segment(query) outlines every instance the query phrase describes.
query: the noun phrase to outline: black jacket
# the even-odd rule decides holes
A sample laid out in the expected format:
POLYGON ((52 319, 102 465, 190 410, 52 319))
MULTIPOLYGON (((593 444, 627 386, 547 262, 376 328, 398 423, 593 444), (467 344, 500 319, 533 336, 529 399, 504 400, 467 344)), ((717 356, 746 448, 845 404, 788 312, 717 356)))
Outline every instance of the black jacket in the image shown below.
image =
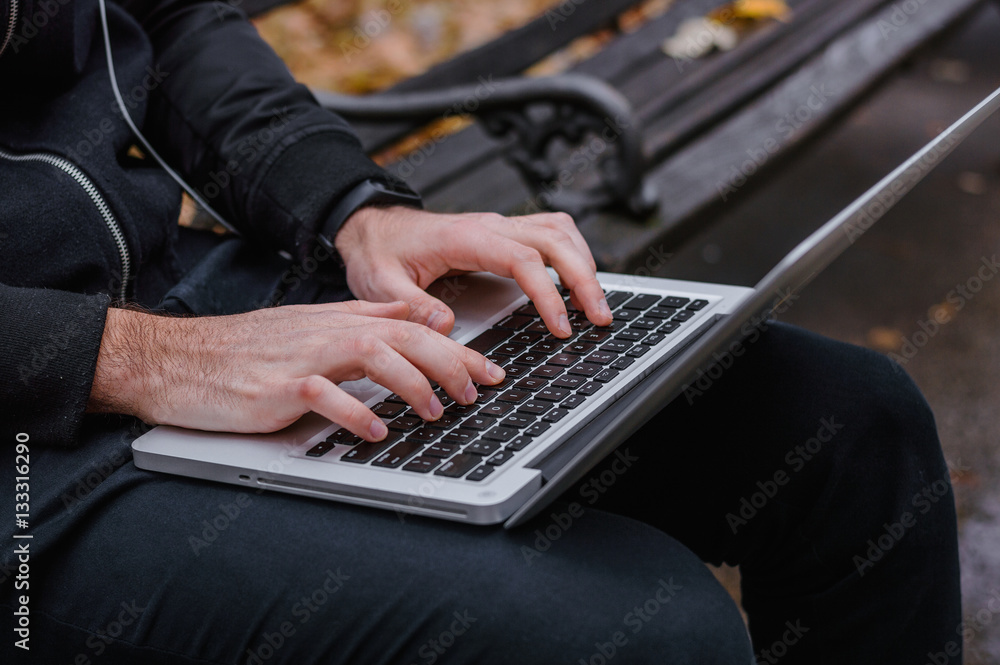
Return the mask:
MULTIPOLYGON (((0 181, 0 438, 12 444, 16 432, 27 432, 35 443, 72 444, 78 435, 90 390, 108 303, 123 292, 130 301, 154 307, 180 276, 173 250, 181 191, 155 163, 129 152, 134 140, 114 102, 108 77, 97 0, 0 0, 0 181), (12 8, 17 10, 15 28, 7 33, 12 8)), ((252 241, 302 257, 311 249, 318 229, 339 197, 367 178, 391 179, 363 154, 359 142, 343 120, 321 108, 306 88, 297 83, 239 10, 228 4, 187 0, 121 0, 108 6, 117 80, 131 115, 154 146, 217 210, 252 241)))

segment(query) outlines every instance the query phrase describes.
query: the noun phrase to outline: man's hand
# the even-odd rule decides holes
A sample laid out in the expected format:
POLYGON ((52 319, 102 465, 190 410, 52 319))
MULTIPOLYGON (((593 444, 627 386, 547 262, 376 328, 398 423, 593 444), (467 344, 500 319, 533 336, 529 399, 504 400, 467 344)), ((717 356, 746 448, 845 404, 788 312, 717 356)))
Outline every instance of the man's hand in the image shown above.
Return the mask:
POLYGON ((475 383, 491 385, 501 381, 505 372, 479 354, 422 325, 408 321, 409 307, 403 302, 380 304, 357 301, 331 304, 279 307, 232 316, 185 318, 161 317, 131 310, 109 309, 88 410, 132 414, 147 422, 218 431, 269 432, 285 427, 312 410, 368 440, 381 440, 387 433, 386 425, 359 401, 334 384, 366 376, 400 395, 425 420, 436 420, 444 412, 426 377, 437 381, 457 403, 470 404, 476 399, 475 383))
POLYGON ((508 218, 492 213, 438 214, 402 207, 380 208, 370 207, 359 210, 346 221, 335 238, 335 246, 346 264, 348 286, 357 297, 376 302, 405 301, 410 305, 409 320, 424 324, 444 335, 451 331, 455 316, 447 305, 423 291, 436 279, 456 272, 487 271, 501 276, 514 278, 533 302, 550 330, 560 338, 571 335, 565 306, 545 267, 552 266, 571 293, 571 302, 596 325, 610 325, 612 316, 595 275, 596 265, 584 239, 569 216, 562 213, 550 213, 508 218))

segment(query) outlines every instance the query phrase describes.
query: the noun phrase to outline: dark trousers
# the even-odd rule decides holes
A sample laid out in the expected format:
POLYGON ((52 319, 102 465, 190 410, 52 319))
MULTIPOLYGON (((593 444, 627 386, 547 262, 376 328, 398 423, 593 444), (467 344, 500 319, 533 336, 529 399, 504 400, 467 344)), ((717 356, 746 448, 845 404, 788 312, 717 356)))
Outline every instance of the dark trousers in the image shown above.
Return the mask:
POLYGON ((960 608, 955 511, 949 478, 929 408, 906 374, 882 356, 787 326, 774 325, 725 371, 712 373, 674 402, 534 522, 517 530, 465 525, 140 471, 132 463, 128 446, 137 429, 130 419, 94 416, 78 449, 31 449, 30 590, 15 590, 19 562, 12 552, 13 442, 6 442, 3 481, 2 647, 6 663, 293 663, 466 663, 473 664, 730 663, 891 664, 958 663, 960 608), (738 563, 753 642, 752 650, 736 607, 700 561, 738 563), (30 652, 14 648, 17 596, 30 595, 30 652))

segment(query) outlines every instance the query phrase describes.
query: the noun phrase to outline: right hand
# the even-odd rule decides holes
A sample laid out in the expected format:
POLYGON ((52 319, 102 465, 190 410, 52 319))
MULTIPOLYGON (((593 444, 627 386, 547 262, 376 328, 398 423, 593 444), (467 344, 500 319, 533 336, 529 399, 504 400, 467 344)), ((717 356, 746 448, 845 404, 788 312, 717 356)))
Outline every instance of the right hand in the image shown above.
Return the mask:
POLYGON ((157 316, 131 310, 109 309, 88 410, 132 414, 147 422, 216 431, 245 432, 274 432, 312 410, 371 442, 386 437, 386 425, 361 402, 338 387, 335 383, 367 377, 398 394, 425 420, 436 420, 444 411, 427 378, 438 382, 457 403, 470 405, 477 397, 473 382, 492 386, 504 377, 503 370, 479 354, 418 323, 407 321, 409 306, 402 302, 384 303, 352 302, 279 307, 230 316, 181 318, 157 316))

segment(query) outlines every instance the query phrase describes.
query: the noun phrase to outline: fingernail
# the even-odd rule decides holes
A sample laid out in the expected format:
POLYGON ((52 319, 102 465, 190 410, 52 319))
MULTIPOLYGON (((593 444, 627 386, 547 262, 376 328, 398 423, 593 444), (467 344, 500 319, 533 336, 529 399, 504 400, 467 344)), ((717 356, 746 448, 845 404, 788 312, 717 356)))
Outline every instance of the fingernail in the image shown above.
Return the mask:
POLYGON ((612 318, 612 314, 606 299, 602 298, 600 301, 598 308, 601 314, 608 318, 612 318))
POLYGON ((433 419, 439 419, 443 413, 443 407, 440 401, 436 395, 432 395, 429 404, 429 411, 433 419))
POLYGON ((488 374, 494 381, 498 382, 505 377, 505 371, 496 364, 489 360, 486 360, 486 369, 488 374))
POLYGON ((374 440, 381 440, 388 434, 388 430, 385 424, 379 419, 375 419, 371 422, 370 429, 370 438, 374 440))
POLYGON ((557 324, 557 328, 562 332, 567 334, 571 334, 572 332, 568 322, 568 318, 566 314, 560 314, 558 320, 557 324))
POLYGON ((435 310, 427 320, 427 326, 436 331, 440 333, 440 329, 439 325, 443 323, 444 315, 441 311, 435 310))
POLYGON ((471 380, 470 380, 465 390, 464 396, 466 404, 472 404, 476 399, 478 395, 478 392, 473 384, 471 380))

